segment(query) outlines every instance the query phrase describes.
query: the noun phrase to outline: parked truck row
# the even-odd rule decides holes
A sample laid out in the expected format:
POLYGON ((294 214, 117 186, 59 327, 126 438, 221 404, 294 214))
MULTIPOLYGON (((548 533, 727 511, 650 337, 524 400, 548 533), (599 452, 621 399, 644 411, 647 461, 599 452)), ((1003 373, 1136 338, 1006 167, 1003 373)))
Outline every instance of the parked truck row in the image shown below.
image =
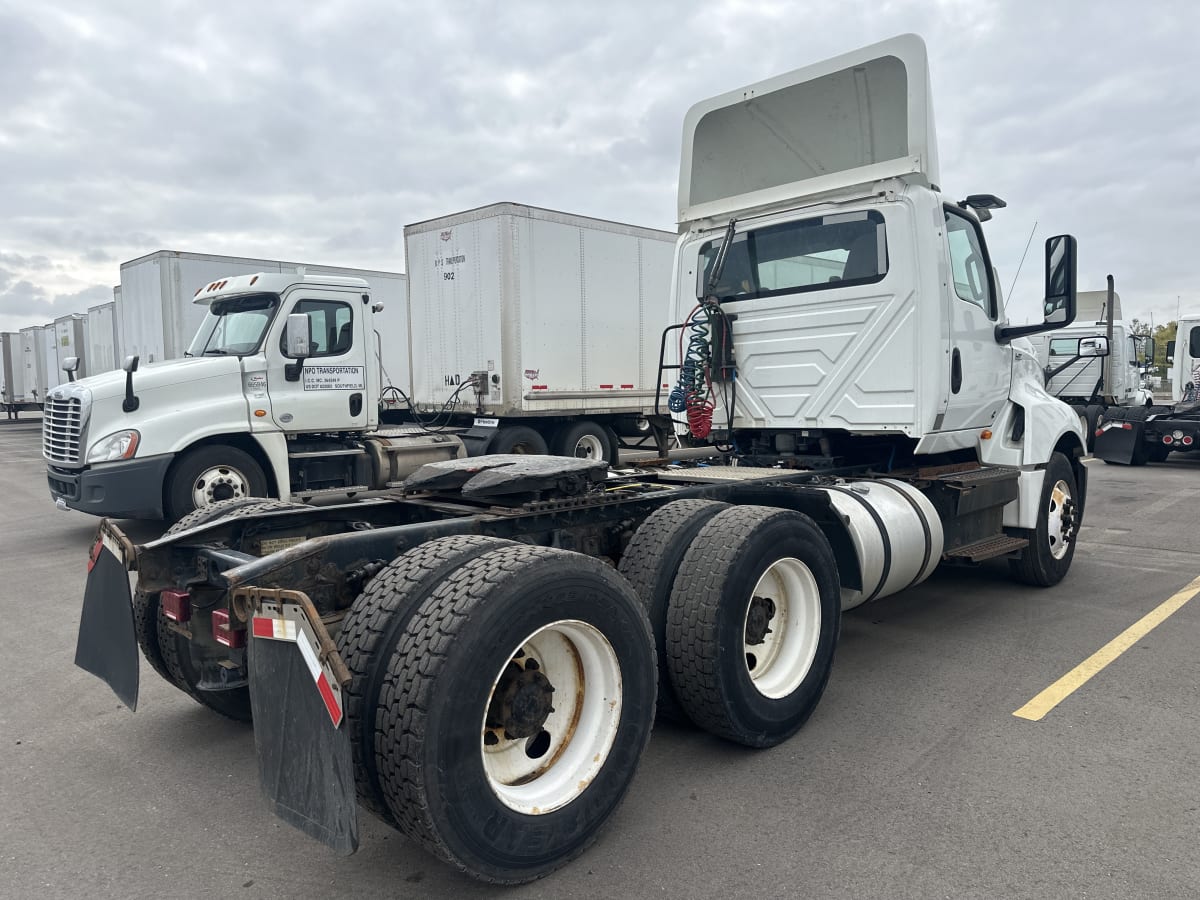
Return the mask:
MULTIPOLYGON (((238 496, 187 514, 161 539, 137 546, 112 521, 103 520, 91 555, 75 662, 104 679, 131 709, 138 703, 139 653, 162 678, 218 713, 253 722, 262 789, 280 817, 345 854, 357 848, 360 805, 452 865, 482 880, 513 884, 543 876, 586 850, 628 790, 658 711, 748 747, 772 747, 797 732, 818 705, 832 668, 842 611, 917 586, 939 565, 1004 560, 1017 580, 1048 588, 1068 575, 1085 509, 1087 474, 1080 417, 1048 391, 1029 336, 1070 325, 1075 315, 1076 243, 1065 234, 1046 241, 1044 321, 1023 327, 1008 324, 981 222, 1003 203, 988 193, 957 198, 941 191, 924 43, 910 34, 697 103, 685 117, 678 197, 679 227, 662 314, 671 326, 649 382, 662 392, 653 415, 717 456, 707 464, 618 469, 596 458, 505 454, 425 463, 384 496, 322 507, 238 496)), ((248 436, 275 435, 280 470, 296 478, 331 415, 353 418, 357 436, 370 427, 369 399, 380 378, 365 361, 373 299, 358 281, 238 274, 200 291, 207 313, 183 370, 230 411, 249 408, 248 436)), ((618 370, 591 356, 569 384, 549 346, 530 376, 508 354, 541 319, 562 315, 583 331, 592 312, 559 311, 511 255, 529 239, 520 223, 465 241, 458 225, 429 227, 432 264, 421 277, 441 287, 497 266, 501 281, 538 300, 531 319, 454 322, 481 351, 494 339, 494 367, 444 348, 445 367, 426 374, 479 405, 511 402, 555 403, 535 391, 621 391, 618 370)), ((168 415, 169 379, 147 368, 67 396, 127 435, 111 439, 118 458, 136 440, 161 441, 140 406, 168 415)), ((379 464, 388 447, 371 447, 337 445, 349 468, 379 464)), ((611 353, 641 360, 633 324, 611 336, 611 353)), ((587 259, 579 280, 585 287, 619 255, 607 250, 587 259)), ((452 318, 421 327, 420 342, 442 341, 452 318)), ((168 432, 196 427, 173 419, 168 432)))

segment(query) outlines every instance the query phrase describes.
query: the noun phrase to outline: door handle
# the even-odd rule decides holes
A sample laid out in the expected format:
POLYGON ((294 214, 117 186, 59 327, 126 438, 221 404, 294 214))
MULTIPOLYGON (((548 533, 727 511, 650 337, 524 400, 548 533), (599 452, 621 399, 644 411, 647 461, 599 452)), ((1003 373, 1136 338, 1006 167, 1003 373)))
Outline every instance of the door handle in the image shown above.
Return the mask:
POLYGON ((951 386, 952 393, 957 394, 961 388, 962 380, 962 368, 960 352, 958 348, 954 348, 952 355, 951 386))
POLYGON ((363 395, 360 393, 352 393, 349 397, 349 412, 351 417, 356 417, 361 414, 362 409, 363 395))

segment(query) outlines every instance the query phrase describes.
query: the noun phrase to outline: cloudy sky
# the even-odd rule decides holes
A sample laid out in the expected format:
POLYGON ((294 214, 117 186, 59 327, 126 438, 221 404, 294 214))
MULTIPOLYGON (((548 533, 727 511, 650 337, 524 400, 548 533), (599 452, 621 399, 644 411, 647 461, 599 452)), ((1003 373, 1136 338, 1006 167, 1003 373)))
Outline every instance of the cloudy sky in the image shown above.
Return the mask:
POLYGON ((455 2, 296 2, 0 0, 0 330, 10 331, 109 299, 122 262, 160 248, 402 271, 404 224, 504 199, 673 230, 682 117, 694 101, 902 32, 919 32, 929 45, 944 187, 954 195, 993 192, 1010 203, 986 228, 1006 294, 1035 221, 1034 242, 1008 303, 1014 322, 1035 316, 1041 289, 1041 243, 1052 234, 1071 232, 1079 238, 1081 289, 1098 289, 1114 273, 1126 315, 1163 321, 1200 304, 1199 281, 1189 269, 1200 254, 1200 74, 1196 72, 1200 3, 1190 2, 882 0, 711 2, 455 2))

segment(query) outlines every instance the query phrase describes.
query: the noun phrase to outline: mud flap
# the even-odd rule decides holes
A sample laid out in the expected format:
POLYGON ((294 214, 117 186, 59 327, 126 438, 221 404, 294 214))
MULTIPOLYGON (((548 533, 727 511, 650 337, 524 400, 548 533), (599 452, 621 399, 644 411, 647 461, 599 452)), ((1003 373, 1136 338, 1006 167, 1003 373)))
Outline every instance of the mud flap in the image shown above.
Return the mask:
POLYGON ((132 711, 136 710, 139 688, 139 653, 135 634, 128 573, 124 563, 114 554, 105 541, 98 539, 94 550, 85 590, 74 664, 98 677, 110 686, 119 699, 132 711))
POLYGON ((1099 433, 1094 437, 1093 455, 1108 462, 1128 465, 1132 464, 1134 457, 1144 438, 1144 423, 1137 421, 1110 420, 1104 422, 1099 433))
POLYGON ((352 854, 358 847, 357 803, 349 734, 339 707, 336 718, 330 703, 329 685, 313 675, 314 645, 320 653, 320 639, 313 636, 316 631, 328 642, 328 637, 318 619, 316 630, 292 604, 269 604, 270 609, 255 612, 248 644, 248 671, 256 750, 262 789, 272 811, 281 819, 344 855, 352 854), (269 633, 272 623, 278 623, 274 639, 269 633))

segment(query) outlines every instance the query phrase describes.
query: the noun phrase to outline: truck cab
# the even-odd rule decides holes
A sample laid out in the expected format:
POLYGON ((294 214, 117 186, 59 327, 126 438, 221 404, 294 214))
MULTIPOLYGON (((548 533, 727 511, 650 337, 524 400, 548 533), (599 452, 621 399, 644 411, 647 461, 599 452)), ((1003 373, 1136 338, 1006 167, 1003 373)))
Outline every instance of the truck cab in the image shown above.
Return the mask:
POLYGON ((238 497, 307 498, 324 491, 353 493, 391 479, 391 458, 362 440, 378 426, 379 369, 374 351, 373 306, 365 279, 262 273, 212 281, 197 290, 194 301, 208 310, 184 358, 143 366, 133 356, 123 369, 62 385, 50 392, 45 409, 44 448, 51 494, 61 506, 109 516, 176 519, 201 506, 238 497), (288 347, 286 327, 297 316, 306 322, 307 345, 288 347))
POLYGON ((1083 484, 1083 431, 1076 415, 1044 389, 1040 366, 1025 335, 1070 325, 1075 310, 1075 241, 1067 235, 1047 241, 1045 321, 1031 326, 1009 326, 982 225, 1004 201, 984 194, 958 199, 941 191, 925 48, 919 37, 906 35, 696 104, 685 119, 679 190, 680 229, 673 289, 673 320, 682 324, 682 337, 665 340, 680 376, 670 403, 679 433, 728 446, 749 465, 818 466, 870 462, 883 470, 974 463, 1018 468, 1021 497, 1005 509, 1005 526, 1034 528, 1044 466, 1056 450, 1071 458, 1078 484, 1083 484))

